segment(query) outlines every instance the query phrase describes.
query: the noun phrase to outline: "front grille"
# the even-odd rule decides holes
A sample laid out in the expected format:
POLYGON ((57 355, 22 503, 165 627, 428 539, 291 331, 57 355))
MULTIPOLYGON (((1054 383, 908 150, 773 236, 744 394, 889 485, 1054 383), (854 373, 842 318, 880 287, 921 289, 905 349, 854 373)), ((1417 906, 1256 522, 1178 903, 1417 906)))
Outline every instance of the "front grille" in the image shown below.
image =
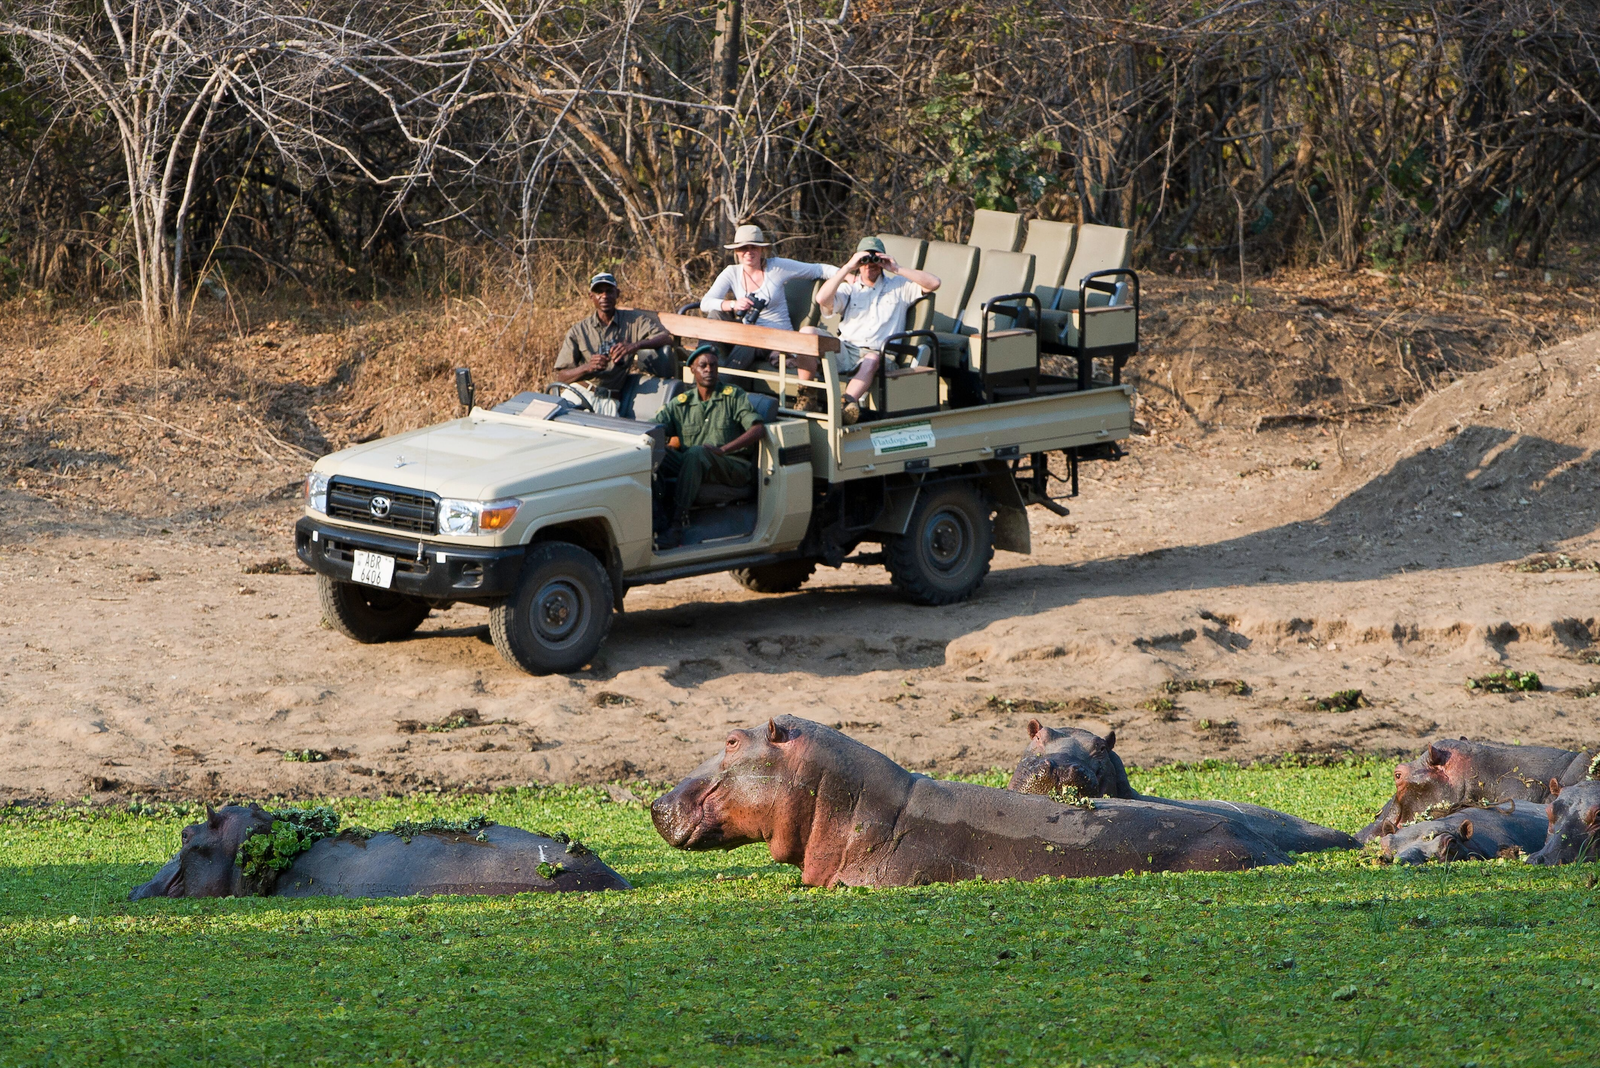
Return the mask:
POLYGON ((330 518, 351 520, 419 534, 432 534, 436 532, 438 497, 383 485, 336 479, 331 480, 328 489, 327 513, 330 518), (376 497, 386 498, 389 504, 385 515, 375 515, 371 504, 376 497))
MULTIPOLYGON (((331 538, 324 538, 325 545, 324 554, 325 558, 335 560, 341 563, 354 565, 354 553, 361 547, 331 538)), ((403 573, 427 575, 431 569, 431 564, 426 558, 420 561, 404 555, 396 555, 395 573, 403 573)))

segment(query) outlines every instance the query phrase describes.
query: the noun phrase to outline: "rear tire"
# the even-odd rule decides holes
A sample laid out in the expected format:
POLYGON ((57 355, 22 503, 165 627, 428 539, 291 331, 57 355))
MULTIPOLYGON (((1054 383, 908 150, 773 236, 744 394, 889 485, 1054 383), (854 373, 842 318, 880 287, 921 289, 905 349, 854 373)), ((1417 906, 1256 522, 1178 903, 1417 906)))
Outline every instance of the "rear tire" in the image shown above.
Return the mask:
POLYGON ((529 546, 516 590, 490 610, 490 631, 496 649, 507 662, 533 675, 578 671, 591 661, 609 633, 613 612, 613 594, 610 578, 602 564, 588 551, 567 542, 544 542, 529 546))
POLYGON ((753 592, 765 594, 779 594, 793 592, 805 584, 816 570, 817 561, 810 559, 801 559, 765 565, 731 570, 730 575, 739 585, 753 592))
POLYGON ((945 605, 966 599, 980 586, 990 567, 994 551, 992 509, 987 500, 972 485, 958 482, 937 486, 921 494, 904 534, 884 540, 885 564, 897 589, 912 602, 930 606, 945 605))
POLYGON ((324 619, 335 631, 350 639, 365 644, 376 644, 395 640, 411 634, 429 616, 430 606, 420 600, 380 588, 338 581, 319 573, 318 578, 318 596, 324 619))

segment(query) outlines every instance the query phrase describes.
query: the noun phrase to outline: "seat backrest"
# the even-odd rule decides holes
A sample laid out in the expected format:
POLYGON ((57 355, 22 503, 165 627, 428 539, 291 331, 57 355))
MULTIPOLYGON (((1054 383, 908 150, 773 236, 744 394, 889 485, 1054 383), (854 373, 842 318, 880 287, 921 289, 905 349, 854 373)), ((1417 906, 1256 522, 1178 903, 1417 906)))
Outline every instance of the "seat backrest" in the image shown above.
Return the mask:
POLYGON ((922 239, 881 233, 876 236, 883 242, 886 252, 900 265, 917 269, 922 267, 928 243, 922 239))
POLYGON ((772 424, 777 418, 777 399, 772 395, 750 392, 747 396, 753 409, 763 423, 772 424))
MULTIPOLYGON (((982 320, 982 304, 997 296, 1030 291, 1034 275, 1034 256, 1027 253, 986 250, 970 294, 963 308, 960 323, 960 333, 973 334, 980 332, 982 320)), ((1010 317, 1001 317, 997 322, 1001 328, 1010 326, 1010 317)))
POLYGON ((995 249, 1008 252, 1015 252, 1021 235, 1021 218, 1019 214, 982 209, 975 209, 972 225, 966 244, 981 249, 995 249))
POLYGON ((948 332, 955 331, 957 315, 966 302, 978 270, 979 250, 971 246, 931 240, 927 245, 922 270, 939 278, 941 283, 932 300, 919 306, 914 328, 948 332))
POLYGON ((809 278, 790 278, 784 284, 784 296, 793 328, 797 330, 803 326, 814 326, 820 317, 820 311, 814 299, 815 292, 820 286, 820 280, 809 278))
MULTIPOLYGON (((1063 283, 1068 292, 1063 295, 1062 307, 1076 300, 1076 291, 1083 277, 1091 272, 1128 267, 1131 254, 1131 230, 1092 224, 1079 226, 1075 251, 1063 283)), ((1104 305, 1110 299, 1104 294, 1090 294, 1090 305, 1104 305)))
POLYGON ((1071 223, 1055 222, 1035 219, 1029 223, 1026 241, 1022 252, 1035 255, 1034 292, 1040 297, 1042 308, 1056 308, 1072 254, 1077 228, 1071 223))

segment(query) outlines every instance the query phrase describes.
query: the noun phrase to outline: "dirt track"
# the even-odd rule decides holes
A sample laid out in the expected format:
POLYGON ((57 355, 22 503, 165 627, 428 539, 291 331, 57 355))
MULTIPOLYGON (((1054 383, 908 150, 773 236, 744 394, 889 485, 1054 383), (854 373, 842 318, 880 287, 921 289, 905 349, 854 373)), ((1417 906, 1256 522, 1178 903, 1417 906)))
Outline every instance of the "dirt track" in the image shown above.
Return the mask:
POLYGON ((460 608, 432 617, 414 639, 384 647, 358 647, 320 626, 311 576, 244 573, 245 567, 292 554, 288 533, 298 506, 285 493, 253 509, 220 514, 199 501, 164 522, 71 512, 21 489, 0 491, 0 797, 374 792, 445 786, 675 777, 717 749, 726 729, 784 711, 836 724, 912 766, 954 773, 1013 763, 1028 717, 1117 730, 1119 750, 1131 761, 1409 750, 1434 733, 1573 745, 1600 743, 1600 699, 1566 692, 1600 677, 1600 573, 1590 570, 1515 571, 1510 565, 1540 551, 1563 551, 1580 562, 1599 557, 1600 333, 1464 378, 1393 423, 1340 430, 1223 431, 1134 441, 1128 460, 1094 469, 1066 521, 1035 512, 1033 557, 1003 554, 977 599, 947 610, 919 609, 897 601, 879 568, 825 569, 798 595, 760 598, 719 576, 633 590, 597 669, 574 678, 528 678, 503 665, 488 641, 485 610, 460 608), (1504 667, 1540 672, 1545 693, 1470 696, 1464 678, 1504 667), (1172 710, 1146 706, 1169 680, 1244 679, 1250 692, 1180 692, 1172 710), (1359 687, 1371 707, 1325 713, 1305 700, 1359 687), (327 753, 325 762, 286 762, 284 751, 327 753))

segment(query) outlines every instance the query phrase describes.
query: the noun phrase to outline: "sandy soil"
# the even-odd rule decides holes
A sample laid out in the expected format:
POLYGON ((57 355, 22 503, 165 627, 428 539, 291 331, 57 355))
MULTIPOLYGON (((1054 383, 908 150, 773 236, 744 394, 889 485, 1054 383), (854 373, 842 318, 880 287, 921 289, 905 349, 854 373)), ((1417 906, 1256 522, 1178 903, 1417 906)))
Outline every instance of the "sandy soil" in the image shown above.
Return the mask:
MULTIPOLYGON (((718 576, 634 590, 595 669, 573 677, 528 678, 502 663, 488 640, 485 610, 461 607, 432 617, 411 641, 362 648, 321 627, 311 576, 272 572, 274 558, 292 558, 294 456, 263 428, 248 494, 236 473, 207 478, 204 462, 141 515, 65 503, 56 483, 0 486, 0 797, 331 794, 541 782, 672 779, 717 749, 726 730, 783 711, 835 724, 913 767, 950 773, 1012 765, 1029 717, 1115 731, 1129 762, 1412 751, 1428 736, 1455 735, 1573 746, 1600 744, 1600 699, 1575 692, 1600 677, 1600 493, 1600 334, 1591 334, 1463 377, 1402 414, 1250 432, 1171 422, 1136 440, 1121 464, 1091 466, 1069 519, 1033 514, 1034 555, 998 554, 992 576, 971 603, 937 611, 899 603, 879 568, 825 569, 799 594, 762 598, 718 576), (1539 672, 1547 689, 1530 695, 1471 695, 1465 678, 1506 667, 1539 672), (1321 712, 1311 699, 1360 688, 1367 707, 1321 712), (1542 552, 1568 554, 1554 570, 1517 570, 1542 552), (1243 679, 1247 694, 1230 686, 1184 691, 1185 682, 1243 679), (284 759, 308 749, 328 757, 315 763, 284 759)), ((128 417, 130 436, 163 433, 128 417)))

